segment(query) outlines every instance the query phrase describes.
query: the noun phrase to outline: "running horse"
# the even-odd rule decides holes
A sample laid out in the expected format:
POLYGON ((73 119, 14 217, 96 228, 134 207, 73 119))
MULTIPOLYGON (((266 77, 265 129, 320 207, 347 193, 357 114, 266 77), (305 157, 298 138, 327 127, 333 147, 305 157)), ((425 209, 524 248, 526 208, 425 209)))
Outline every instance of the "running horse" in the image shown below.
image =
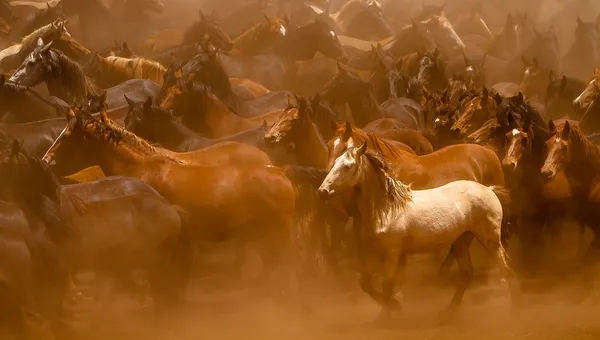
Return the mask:
POLYGON ((414 190, 397 177, 393 165, 375 151, 367 150, 367 143, 351 147, 335 160, 331 169, 318 190, 321 197, 327 199, 340 195, 349 195, 356 203, 360 218, 360 259, 361 263, 360 284, 362 289, 382 307, 380 317, 386 318, 401 308, 400 302, 393 297, 400 261, 408 254, 434 251, 441 245, 450 246, 459 266, 460 278, 448 309, 450 313, 459 307, 473 274, 469 248, 474 237, 501 267, 509 284, 512 299, 516 299, 517 288, 514 274, 507 263, 506 254, 501 242, 501 227, 503 219, 503 206, 507 203, 508 195, 502 187, 484 185, 471 181, 456 181, 428 190, 414 190), (379 269, 383 267, 383 280, 382 291, 376 290, 372 282, 379 269))
POLYGON ((267 278, 288 256, 290 248, 290 231, 294 210, 294 194, 292 186, 281 169, 265 163, 260 164, 231 161, 212 161, 212 157, 218 156, 222 151, 195 161, 153 147, 137 136, 115 125, 104 117, 95 118, 88 113, 81 111, 70 117, 65 130, 42 159, 58 171, 68 166, 78 170, 96 163, 107 176, 120 175, 138 178, 155 188, 163 197, 187 210, 189 215, 190 233, 193 240, 221 241, 228 239, 236 240, 238 260, 243 259, 244 247, 249 240, 261 241, 258 248, 263 264, 262 278, 267 278))

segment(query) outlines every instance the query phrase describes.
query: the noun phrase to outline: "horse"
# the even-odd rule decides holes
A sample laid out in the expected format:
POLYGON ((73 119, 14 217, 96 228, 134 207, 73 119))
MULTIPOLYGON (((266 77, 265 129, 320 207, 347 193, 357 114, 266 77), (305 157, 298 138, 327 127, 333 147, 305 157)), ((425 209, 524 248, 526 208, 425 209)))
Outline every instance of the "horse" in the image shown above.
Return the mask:
MULTIPOLYGON (((600 156, 600 148, 588 141, 577 124, 573 124, 567 120, 557 125, 549 121, 550 136, 546 144, 547 150, 541 173, 547 180, 553 180, 560 172, 564 171, 568 182, 572 189, 573 196, 571 201, 576 202, 577 209, 576 216, 578 220, 590 227, 594 234, 598 235, 598 216, 596 207, 598 203, 597 187, 598 179, 598 171, 600 156)), ((582 283, 589 292, 593 281, 591 268, 598 260, 597 254, 600 243, 600 238, 595 237, 580 261, 586 267, 583 273, 582 283)))
POLYGON ((116 126, 106 119, 97 119, 85 112, 80 112, 70 119, 65 131, 43 159, 56 169, 78 160, 78 168, 98 163, 106 175, 123 175, 141 179, 153 187, 168 200, 183 207, 189 212, 190 232, 191 238, 218 241, 228 239, 237 239, 240 251, 248 240, 261 240, 264 246, 259 248, 263 266, 263 278, 267 278, 281 261, 287 258, 294 207, 294 195, 293 188, 281 169, 265 164, 234 162, 214 162, 209 158, 203 162, 195 162, 158 150, 130 132, 116 126), (231 214, 230 206, 236 206, 236 214, 231 214))
POLYGON ((250 56, 264 53, 271 49, 274 43, 286 36, 288 29, 288 25, 285 17, 271 17, 265 16, 264 20, 259 22, 254 26, 238 36, 233 41, 233 46, 230 53, 245 56, 250 56))
MULTIPOLYGON (((194 71, 190 70, 193 74, 193 80, 209 86, 215 95, 234 112, 249 118, 272 110, 284 108, 285 99, 292 94, 287 91, 266 91, 258 90, 264 94, 257 97, 249 93, 251 89, 256 89, 260 84, 246 80, 248 87, 243 86, 233 86, 233 79, 230 78, 216 52, 208 52, 197 58, 198 64, 194 71)), ((176 85, 176 79, 180 79, 187 74, 182 68, 182 73, 174 73, 173 78, 168 80, 168 84, 176 85)), ((165 92, 169 85, 163 86, 163 92, 165 92)), ((165 75, 165 80, 171 76, 165 75)))
POLYGON ((432 53, 428 52, 421 55, 419 59, 419 65, 418 69, 417 80, 423 84, 429 91, 441 91, 448 86, 448 80, 446 76, 445 65, 441 57, 438 49, 435 49, 432 53))
POLYGON ((531 99, 535 98, 541 103, 545 102, 546 91, 549 85, 554 79, 553 71, 545 67, 541 67, 536 57, 534 57, 530 63, 525 57, 522 57, 524 67, 521 78, 521 83, 519 89, 527 99, 531 99))
POLYGON ((487 54, 502 60, 510 60, 516 57, 533 39, 533 33, 528 26, 528 22, 527 13, 515 16, 510 13, 507 16, 505 24, 500 34, 495 37, 488 47, 487 54))
POLYGON ((492 96, 487 88, 484 87, 481 93, 471 96, 462 102, 461 105, 465 110, 461 114, 456 120, 451 129, 459 131, 464 136, 468 136, 480 128, 484 122, 488 120, 494 116, 502 98, 497 94, 492 96))
POLYGON ((326 85, 319 92, 321 98, 338 103, 348 103, 351 109, 355 124, 359 127, 363 127, 370 122, 376 119, 387 117, 396 119, 403 123, 407 128, 417 128, 422 122, 421 109, 418 103, 406 98, 399 98, 391 99, 379 105, 376 102, 371 84, 367 81, 363 80, 356 74, 347 70, 338 64, 338 74, 326 85))
POLYGON ((443 12, 439 15, 435 15, 422 22, 431 32, 438 48, 440 48, 445 54, 449 56, 462 54, 466 47, 463 41, 457 34, 449 20, 443 12))
POLYGON ((597 21, 588 23, 584 22, 577 16, 577 26, 575 30, 575 40, 567 53, 562 60, 564 72, 570 76, 581 79, 585 79, 590 69, 597 66, 600 62, 600 31, 597 21))
POLYGON ((478 182, 484 185, 504 185, 504 177, 499 159, 492 151, 479 145, 467 144, 452 145, 423 156, 419 156, 401 149, 393 148, 382 139, 373 135, 367 136, 347 123, 339 127, 336 136, 327 142, 328 150, 328 163, 330 168, 337 158, 349 148, 365 142, 373 149, 382 154, 389 161, 397 165, 395 175, 403 181, 411 183, 416 189, 427 189, 442 185, 455 180, 470 180, 478 182))
POLYGON ((31 33, 40 27, 47 25, 54 22, 58 19, 63 15, 62 10, 59 2, 56 6, 51 6, 48 2, 46 7, 37 11, 32 18, 26 21, 18 31, 18 36, 22 37, 27 35, 31 33))
POLYGON ((466 86, 470 88, 478 88, 480 89, 484 87, 486 83, 485 78, 485 63, 487 55, 485 53, 480 60, 476 60, 469 58, 465 55, 463 55, 464 64, 464 68, 459 71, 454 78, 464 81, 466 86))
POLYGON ((142 58, 126 58, 114 56, 110 56, 104 57, 96 54, 90 66, 91 72, 98 85, 104 88, 115 86, 129 79, 148 79, 162 86, 164 76, 166 69, 158 62, 142 58))
POLYGON ((328 24, 320 19, 316 19, 313 23, 297 28, 289 28, 284 36, 272 44, 271 52, 263 55, 255 55, 251 57, 237 56, 223 56, 223 64, 231 77, 248 78, 255 80, 269 88, 280 88, 281 83, 290 84, 299 77, 299 64, 304 62, 308 63, 307 70, 313 70, 317 64, 326 59, 319 59, 311 60, 318 52, 331 59, 344 61, 347 56, 337 35, 328 24))
POLYGON ((5 71, 11 71, 18 67, 23 61, 37 46, 39 38, 45 41, 52 41, 60 39, 64 35, 71 36, 66 27, 66 19, 65 21, 58 19, 46 25, 38 28, 20 40, 20 44, 16 44, 2 50, 0 60, 0 68, 5 71))
POLYGON ((47 237, 55 243, 60 257, 67 265, 70 271, 76 273, 82 270, 90 269, 111 274, 118 278, 130 275, 133 270, 145 269, 152 283, 157 316, 163 317, 172 312, 171 308, 185 300, 185 292, 192 263, 191 252, 184 212, 173 206, 159 195, 139 194, 116 197, 99 201, 83 200, 66 192, 56 176, 45 162, 37 158, 21 154, 17 142, 11 153, 9 167, 15 200, 31 221, 37 220, 42 223, 47 237))
MULTIPOLYGON (((393 32, 384 16, 381 6, 374 0, 373 2, 357 12, 348 19, 341 22, 338 21, 345 35, 356 38, 369 41, 375 41, 387 38, 393 35, 393 32)), ((353 2, 350 0, 349 4, 353 2)))
POLYGON ((545 91, 544 115, 550 119, 558 119, 563 117, 566 115, 580 119, 580 112, 575 112, 573 105, 573 101, 579 94, 585 90, 586 84, 580 80, 572 78, 568 78, 564 75, 560 78, 553 76, 545 91))
POLYGON ((247 144, 262 149, 264 148, 262 137, 263 137, 266 126, 248 130, 234 135, 221 138, 213 139, 206 138, 199 135, 181 123, 168 111, 152 104, 152 98, 149 97, 147 101, 143 103, 137 103, 127 98, 129 109, 125 118, 125 125, 126 129, 143 138, 152 142, 157 143, 169 150, 179 152, 186 152, 211 146, 223 142, 231 141, 247 144))
POLYGON ((406 97, 409 81, 408 77, 401 73, 402 60, 395 65, 391 65, 384 59, 386 59, 380 47, 376 48, 374 47, 375 52, 378 56, 378 62, 369 80, 373 87, 373 90, 378 103, 382 103, 390 99, 402 97, 406 97))
POLYGON ((600 116, 600 91, 592 96, 592 100, 587 109, 580 120, 578 125, 582 132, 589 134, 597 133, 600 129, 600 124, 599 120, 600 116))
POLYGON ((205 134, 210 138, 218 138, 228 136, 261 126, 266 120, 268 124, 274 122, 281 114, 283 110, 275 110, 261 115, 248 118, 239 116, 233 112, 206 86, 189 80, 186 84, 171 87, 169 91, 160 105, 162 109, 172 109, 175 115, 182 116, 182 122, 193 130, 205 134))
POLYGON ((429 154, 433 152, 433 148, 431 142, 426 138, 418 131, 411 129, 400 128, 396 128, 388 131, 380 135, 383 138, 396 141, 404 144, 408 146, 419 156, 429 154))
POLYGON ((380 316, 389 317, 392 311, 400 310, 400 302, 393 297, 395 283, 400 263, 407 254, 432 251, 441 245, 450 246, 459 266, 461 277, 449 306, 450 313, 459 307, 473 274, 469 248, 471 241, 476 238, 503 270, 511 291, 511 297, 516 301, 517 289, 513 271, 507 264, 506 253, 501 242, 503 208, 508 203, 507 192, 501 187, 484 185, 471 181, 455 181, 429 190, 414 190, 395 175, 394 167, 379 154, 368 149, 365 143, 359 146, 351 147, 338 157, 318 190, 321 197, 326 199, 340 195, 349 195, 356 203, 360 218, 360 258, 361 264, 360 283, 361 289, 377 302, 382 308, 380 316), (377 291, 373 285, 373 279, 379 268, 384 268, 382 291, 377 291), (457 200, 462 207, 467 207, 468 214, 457 204, 457 200))
POLYGON ((593 99, 593 97, 596 93, 600 93, 600 69, 595 68, 593 77, 588 81, 584 90, 574 99, 572 103, 574 108, 576 112, 585 112, 588 108, 593 99))
POLYGON ((51 48, 52 41, 45 45, 43 39, 38 39, 38 45, 25 59, 21 65, 14 73, 9 80, 27 86, 33 86, 45 82, 50 94, 59 98, 69 103, 73 102, 80 105, 86 104, 88 95, 99 95, 99 89, 84 73, 81 67, 77 63, 60 51, 51 48))

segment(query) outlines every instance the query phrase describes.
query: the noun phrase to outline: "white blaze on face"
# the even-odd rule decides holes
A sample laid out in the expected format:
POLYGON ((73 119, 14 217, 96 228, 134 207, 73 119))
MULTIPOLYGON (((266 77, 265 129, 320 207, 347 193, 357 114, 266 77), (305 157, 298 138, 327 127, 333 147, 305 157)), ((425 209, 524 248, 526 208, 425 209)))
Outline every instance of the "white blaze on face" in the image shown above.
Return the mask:
POLYGON ((341 138, 338 138, 334 140, 333 145, 334 149, 338 147, 341 142, 341 138))
POLYGON ((333 31, 329 31, 329 34, 333 37, 337 36, 336 35, 334 31, 332 30, 333 31))
POLYGON ((474 70, 472 66, 468 66, 466 69, 466 71, 471 72, 474 70))
POLYGON ((440 122, 440 118, 438 116, 434 121, 435 123, 439 123, 440 122))
POLYGON ((558 138, 555 138, 555 142, 561 142, 561 138, 560 137, 556 137, 558 138))
POLYGON ((280 32, 282 36, 285 36, 287 32, 286 28, 282 25, 280 27, 280 32))
POLYGON ((515 136, 519 135, 520 131, 517 129, 513 129, 512 131, 512 135, 515 136))

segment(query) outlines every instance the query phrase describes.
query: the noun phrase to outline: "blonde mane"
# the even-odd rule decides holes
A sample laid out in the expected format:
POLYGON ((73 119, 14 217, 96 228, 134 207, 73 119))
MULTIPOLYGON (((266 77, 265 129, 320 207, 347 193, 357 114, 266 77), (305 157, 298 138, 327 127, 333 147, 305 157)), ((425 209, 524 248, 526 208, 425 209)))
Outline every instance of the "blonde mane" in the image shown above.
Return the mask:
POLYGON ((103 57, 102 60, 104 65, 110 70, 115 70, 127 77, 133 79, 147 79, 153 81, 159 85, 163 86, 163 77, 167 70, 158 62, 142 58, 126 58, 114 56, 103 57))
POLYGON ((27 55, 37 47, 38 39, 41 38, 46 43, 50 41, 53 35, 57 34, 59 27, 54 26, 54 23, 50 23, 46 25, 39 28, 21 39, 21 47, 18 53, 22 55, 27 55))

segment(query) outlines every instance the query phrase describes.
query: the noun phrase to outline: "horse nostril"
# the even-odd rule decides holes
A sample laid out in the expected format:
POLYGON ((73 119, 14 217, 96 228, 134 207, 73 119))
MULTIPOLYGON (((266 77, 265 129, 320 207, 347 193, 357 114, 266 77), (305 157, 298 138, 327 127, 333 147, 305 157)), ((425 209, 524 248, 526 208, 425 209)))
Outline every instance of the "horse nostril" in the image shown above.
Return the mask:
POLYGON ((321 199, 328 199, 329 197, 329 191, 326 189, 318 189, 318 192, 321 199))

